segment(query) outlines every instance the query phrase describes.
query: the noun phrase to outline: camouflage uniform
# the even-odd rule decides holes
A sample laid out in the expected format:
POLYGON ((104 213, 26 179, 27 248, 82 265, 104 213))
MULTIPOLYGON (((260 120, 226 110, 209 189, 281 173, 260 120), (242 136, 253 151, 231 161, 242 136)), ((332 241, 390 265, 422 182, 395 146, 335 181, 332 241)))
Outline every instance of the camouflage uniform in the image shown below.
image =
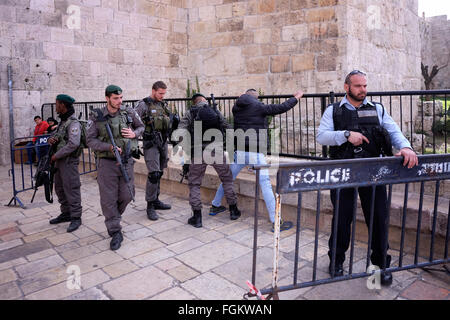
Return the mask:
POLYGON ((81 125, 77 118, 73 114, 66 120, 61 122, 52 137, 57 139, 56 152, 54 156, 56 159, 55 165, 56 171, 54 177, 55 192, 57 195, 63 217, 64 216, 70 217, 70 220, 80 219, 82 214, 80 187, 81 185, 78 168, 79 162, 79 156, 82 149, 80 148, 81 130, 81 125))
POLYGON ((170 112, 168 108, 167 102, 153 100, 150 96, 139 102, 135 110, 142 119, 145 125, 145 130, 143 136, 144 157, 148 172, 148 178, 146 184, 146 194, 145 198, 147 202, 147 214, 150 220, 157 220, 158 217, 154 209, 170 209, 170 205, 164 204, 159 200, 160 190, 160 181, 163 174, 163 170, 167 168, 168 160, 168 144, 167 140, 170 127, 170 112))
MULTIPOLYGON (((207 166, 208 165, 203 158, 201 160, 193 158, 195 154, 194 149, 199 148, 203 151, 205 147, 212 142, 203 142, 202 139, 195 139, 193 130, 195 119, 193 110, 201 108, 211 108, 207 102, 202 101, 193 106, 192 107, 192 111, 188 111, 181 120, 179 125, 179 129, 185 129, 190 131, 192 141, 201 141, 201 145, 197 145, 193 144, 191 152, 192 160, 189 169, 188 181, 190 194, 189 195, 189 202, 195 215, 187 222, 197 227, 201 227, 201 214, 202 206, 200 189, 202 180, 207 166)), ((216 171, 224 187, 225 196, 230 207, 230 216, 233 221, 241 215, 236 205, 237 203, 237 196, 233 189, 233 179, 229 164, 227 164, 225 155, 223 151, 223 142, 214 146, 213 150, 222 154, 220 163, 214 163, 210 164, 216 171)), ((217 111, 219 118, 220 126, 222 129, 229 128, 229 125, 221 114, 217 111)), ((212 156, 214 157, 215 153, 213 151, 212 156)))
MULTIPOLYGON (((127 184, 124 179, 117 163, 116 159, 111 151, 111 143, 109 137, 106 132, 104 121, 99 121, 98 116, 95 112, 91 114, 87 127, 87 145, 96 153, 97 161, 98 175, 97 179, 99 186, 101 207, 104 216, 107 229, 110 236, 121 231, 120 221, 121 217, 132 197, 129 192, 127 184)), ((128 142, 137 147, 137 139, 143 132, 144 126, 138 114, 131 108, 127 107, 123 107, 115 114, 109 114, 106 106, 100 109, 102 115, 108 119, 116 143, 122 150, 122 155, 125 155, 128 142), (121 128, 128 127, 126 117, 129 116, 131 121, 131 128, 137 136, 133 139, 127 139, 122 137, 120 132, 121 128)), ((130 179, 130 184, 134 193, 134 160, 129 153, 122 161, 130 179)))

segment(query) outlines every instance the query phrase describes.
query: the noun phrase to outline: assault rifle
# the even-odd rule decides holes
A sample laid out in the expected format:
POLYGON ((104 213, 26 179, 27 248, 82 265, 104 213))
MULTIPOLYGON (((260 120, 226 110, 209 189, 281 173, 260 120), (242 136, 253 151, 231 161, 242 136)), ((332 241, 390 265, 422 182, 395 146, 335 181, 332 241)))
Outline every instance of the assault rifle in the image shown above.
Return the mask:
POLYGON ((55 149, 56 144, 51 145, 46 155, 42 156, 39 160, 36 173, 33 178, 35 179, 34 192, 31 201, 32 204, 37 191, 40 186, 44 186, 45 196, 47 202, 53 203, 53 185, 54 175, 57 169, 54 167, 54 163, 52 163, 51 159, 55 149))
POLYGON ((182 178, 181 177, 180 183, 182 183, 184 179, 188 177, 189 171, 189 166, 191 165, 187 164, 183 164, 182 168, 182 172, 180 174, 182 178))
POLYGON ((147 115, 141 119, 150 126, 151 132, 149 133, 145 131, 144 130, 143 137, 143 148, 146 149, 152 148, 155 145, 158 149, 160 153, 163 153, 163 149, 164 141, 161 132, 155 130, 153 117, 147 115))
MULTIPOLYGON (((111 128, 108 122, 106 120, 105 123, 106 129, 112 145, 113 145, 113 150, 112 150, 115 157, 119 166, 119 168, 126 183, 129 191, 133 201, 134 203, 135 199, 132 189, 130 185, 130 179, 126 170, 123 164, 121 156, 119 152, 112 133, 111 128)), ((127 150, 123 150, 124 154, 129 154, 130 150, 130 141, 128 141, 127 148, 127 150)))

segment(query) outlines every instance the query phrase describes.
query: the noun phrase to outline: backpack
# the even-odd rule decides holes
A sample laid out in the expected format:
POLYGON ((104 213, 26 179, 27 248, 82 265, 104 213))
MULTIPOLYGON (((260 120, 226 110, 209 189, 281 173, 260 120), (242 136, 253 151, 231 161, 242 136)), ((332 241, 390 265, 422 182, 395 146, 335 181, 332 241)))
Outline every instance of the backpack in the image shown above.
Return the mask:
POLYGON ((203 135, 208 129, 218 129, 222 131, 221 119, 217 109, 213 108, 209 106, 204 106, 200 107, 192 107, 190 111, 194 113, 193 117, 194 121, 202 121, 202 131, 203 135))
POLYGON ((85 120, 77 120, 80 122, 81 130, 80 144, 80 148, 85 149, 83 148, 88 148, 86 136, 87 136, 87 121, 85 120))

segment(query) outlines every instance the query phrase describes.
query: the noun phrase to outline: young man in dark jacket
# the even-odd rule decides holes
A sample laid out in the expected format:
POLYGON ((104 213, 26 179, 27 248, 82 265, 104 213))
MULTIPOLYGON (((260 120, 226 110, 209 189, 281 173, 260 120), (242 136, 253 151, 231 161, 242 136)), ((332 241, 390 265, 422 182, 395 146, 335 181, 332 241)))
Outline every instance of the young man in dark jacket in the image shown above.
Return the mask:
MULTIPOLYGON (((261 164, 266 164, 265 154, 267 154, 268 128, 267 116, 271 116, 284 113, 293 108, 303 95, 302 91, 298 90, 293 97, 281 104, 265 104, 258 100, 258 92, 254 89, 249 89, 242 95, 238 99, 232 110, 233 114, 235 135, 237 138, 236 150, 234 154, 234 163, 230 166, 234 179, 243 168, 248 165, 261 164), (244 140, 238 137, 244 136, 244 140), (240 128, 243 132, 238 131, 240 128)), ((270 220, 274 225, 275 217, 275 198, 273 193, 268 170, 261 170, 259 182, 269 215, 270 220)), ((220 185, 212 204, 210 211, 210 215, 215 215, 226 210, 221 204, 224 193, 222 185, 220 185)), ((290 229, 293 224, 289 221, 284 221, 281 225, 281 231, 290 229)))

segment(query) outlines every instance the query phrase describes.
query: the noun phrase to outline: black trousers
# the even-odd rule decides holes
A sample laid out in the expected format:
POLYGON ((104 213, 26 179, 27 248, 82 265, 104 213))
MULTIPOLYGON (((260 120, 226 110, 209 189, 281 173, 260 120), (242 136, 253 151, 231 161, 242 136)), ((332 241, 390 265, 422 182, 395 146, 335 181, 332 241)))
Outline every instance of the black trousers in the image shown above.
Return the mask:
MULTIPOLYGON (((387 195, 385 186, 377 186, 375 189, 373 225, 371 248, 371 260, 372 264, 376 265, 383 269, 383 257, 389 247, 386 238, 386 234, 388 231, 387 218, 388 220, 387 195)), ((355 193, 353 188, 348 188, 340 190, 339 208, 337 226, 336 253, 336 264, 340 264, 344 262, 345 258, 345 254, 349 247, 351 235, 351 225, 353 221, 353 208, 355 193)), ((358 189, 362 209, 367 227, 369 228, 370 224, 370 212, 372 200, 372 187, 362 187, 358 189)), ((334 230, 335 216, 333 216, 332 223, 332 232, 329 241, 329 250, 328 254, 331 262, 332 257, 334 230)), ((333 189, 331 192, 331 201, 335 209, 337 198, 337 190, 333 189)), ((387 255, 386 260, 386 267, 390 266, 391 256, 387 255)))

